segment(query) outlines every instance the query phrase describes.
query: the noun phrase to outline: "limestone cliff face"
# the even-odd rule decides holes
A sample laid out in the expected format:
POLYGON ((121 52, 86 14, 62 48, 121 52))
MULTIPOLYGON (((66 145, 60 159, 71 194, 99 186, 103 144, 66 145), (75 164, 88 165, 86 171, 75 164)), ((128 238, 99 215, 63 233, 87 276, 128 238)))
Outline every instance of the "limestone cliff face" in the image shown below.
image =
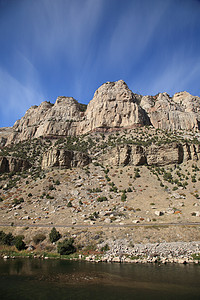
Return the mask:
POLYGON ((18 172, 23 171, 31 167, 30 163, 28 161, 12 157, 10 157, 0 156, 0 174, 3 173, 14 172, 18 172))
POLYGON ((171 164, 179 164, 186 160, 194 160, 194 161, 199 159, 199 149, 197 149, 195 145, 191 145, 187 144, 183 145, 180 143, 172 143, 170 144, 166 144, 159 146, 155 145, 147 146, 147 147, 136 145, 124 145, 118 146, 114 148, 104 155, 101 158, 104 163, 117 166, 122 165, 132 165, 137 166, 146 164, 151 165, 163 166, 171 164))
POLYGON ((77 167, 81 167, 86 165, 90 163, 92 161, 91 160, 87 154, 79 152, 66 150, 62 149, 58 149, 52 148, 47 152, 43 155, 42 164, 42 168, 45 169, 52 167, 66 168, 77 167))
POLYGON ((180 129, 189 130, 200 130, 200 97, 195 97, 186 92, 176 93, 171 99, 167 93, 161 93, 156 96, 146 96, 142 97, 140 104, 147 113, 150 119, 152 125, 156 128, 167 130, 176 130, 180 129))
POLYGON ((26 139, 35 138, 42 136, 60 136, 75 135, 77 130, 77 126, 83 115, 80 104, 74 99, 70 97, 58 97, 54 105, 48 102, 43 102, 38 106, 34 106, 29 109, 23 117, 14 124, 13 129, 13 133, 9 136, 8 140, 8 144, 15 141, 26 140, 26 139))
POLYGON ((93 131, 109 131, 122 128, 130 128, 139 126, 148 125, 149 121, 147 116, 144 110, 139 105, 136 97, 123 80, 120 80, 116 82, 108 82, 99 87, 95 93, 93 98, 88 105, 87 109, 85 113, 85 117, 84 121, 80 125, 80 129, 79 133, 85 133, 93 131))
POLYGON ((4 131, 0 128, 0 146, 8 145, 12 143, 16 143, 22 140, 37 138, 41 136, 57 138, 61 136, 78 135, 96 131, 110 131, 147 125, 151 124, 156 128, 167 130, 177 130, 179 129, 196 131, 200 129, 200 98, 192 95, 186 92, 180 92, 171 97, 166 93, 161 93, 155 96, 143 96, 135 94, 131 91, 123 80, 115 82, 108 82, 99 87, 86 108, 71 97, 58 97, 55 103, 43 102, 38 106, 31 107, 22 118, 15 123, 13 127, 8 130, 4 131))

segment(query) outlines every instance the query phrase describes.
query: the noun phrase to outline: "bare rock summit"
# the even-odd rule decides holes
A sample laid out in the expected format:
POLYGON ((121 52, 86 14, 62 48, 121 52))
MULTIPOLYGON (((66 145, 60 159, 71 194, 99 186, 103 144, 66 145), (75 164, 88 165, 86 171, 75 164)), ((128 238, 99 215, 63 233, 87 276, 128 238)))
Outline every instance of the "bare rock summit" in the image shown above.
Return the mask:
POLYGON ((85 113, 85 120, 81 124, 80 129, 80 133, 84 133, 92 131, 109 131, 116 130, 122 128, 132 128, 150 124, 146 113, 137 102, 137 99, 133 93, 128 87, 126 83, 122 80, 115 82, 108 82, 99 87, 95 93, 93 98, 88 105, 87 109, 85 113))

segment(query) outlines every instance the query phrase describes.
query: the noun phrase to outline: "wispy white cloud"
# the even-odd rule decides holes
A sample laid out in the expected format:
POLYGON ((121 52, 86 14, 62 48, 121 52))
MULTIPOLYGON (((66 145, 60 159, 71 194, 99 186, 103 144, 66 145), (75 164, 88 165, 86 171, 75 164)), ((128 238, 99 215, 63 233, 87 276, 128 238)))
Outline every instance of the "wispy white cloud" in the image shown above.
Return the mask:
POLYGON ((94 1, 90 0, 81 1, 79 0, 75 1, 61 0, 56 1, 52 0, 41 0, 38 6, 38 1, 31 9, 30 14, 32 19, 31 28, 33 36, 35 49, 40 49, 40 52, 44 59, 57 60, 60 55, 67 60, 68 60, 75 65, 80 62, 79 57, 82 58, 86 53, 88 51, 92 36, 95 31, 100 16, 102 12, 103 2, 99 0, 94 1))
POLYGON ((185 57, 185 53, 180 48, 179 51, 170 54, 170 56, 160 64, 154 66, 156 67, 149 66, 149 71, 145 73, 145 72, 137 78, 134 79, 131 83, 131 87, 137 86, 139 90, 142 94, 149 94, 154 95, 160 92, 166 92, 172 95, 177 92, 186 90, 192 94, 200 95, 200 86, 197 90, 198 83, 200 76, 200 58, 192 57, 185 57))
POLYGON ((2 18, 0 18, 0 52, 1 56, 0 67, 0 117, 2 121, 6 114, 8 121, 11 114, 13 122, 18 111, 17 119, 31 104, 38 104, 44 100, 43 95, 47 95, 46 100, 53 100, 60 95, 74 96, 79 101, 89 101, 97 87, 104 82, 124 79, 133 91, 140 91, 144 94, 152 94, 161 91, 174 92, 199 86, 196 79, 200 77, 199 68, 199 19, 199 1, 195 0, 168 0, 164 1, 156 0, 126 0, 122 1, 118 0, 43 0, 27 1, 19 0, 18 5, 13 1, 11 10, 9 5, 2 12, 2 18), (7 99, 7 107, 4 107, 2 99, 7 99))
POLYGON ((30 62, 25 57, 18 53, 18 73, 23 72, 16 77, 10 74, 2 68, 0 68, 0 116, 1 114, 0 126, 5 126, 5 124, 12 126, 15 121, 19 118, 21 118, 26 111, 31 105, 38 104, 43 100, 43 95, 39 86, 36 71, 30 62), (23 69, 20 72, 20 66, 23 69))
POLYGON ((133 67, 134 63, 137 63, 137 60, 142 56, 153 36, 161 19, 169 4, 169 1, 162 2, 160 1, 155 1, 157 5, 152 5, 151 1, 133 1, 129 7, 125 10, 118 20, 118 24, 113 32, 109 47, 110 56, 111 62, 119 64, 125 62, 133 67))

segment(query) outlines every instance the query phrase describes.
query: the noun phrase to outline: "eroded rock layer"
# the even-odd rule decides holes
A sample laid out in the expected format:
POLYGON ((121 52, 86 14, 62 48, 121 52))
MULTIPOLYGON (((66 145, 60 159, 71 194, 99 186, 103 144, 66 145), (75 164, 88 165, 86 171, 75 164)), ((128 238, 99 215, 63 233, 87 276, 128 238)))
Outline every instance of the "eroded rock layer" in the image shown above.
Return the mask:
POLYGON ((0 173, 18 172, 24 171, 25 170, 29 168, 30 168, 31 164, 28 161, 12 157, 10 157, 0 156, 0 173))
POLYGON ((179 164, 187 160, 193 160, 195 161, 199 159, 199 149, 197 149, 196 145, 191 145, 187 144, 183 145, 180 143, 173 143, 169 144, 164 144, 160 146, 155 145, 151 145, 146 147, 138 145, 124 145, 118 146, 110 150, 110 152, 102 156, 102 161, 111 165, 120 166, 120 165, 124 166, 129 165, 139 166, 144 164, 162 166, 172 164, 179 164))
POLYGON ((58 149, 52 148, 47 152, 43 155, 42 164, 42 168, 45 169, 52 167, 66 168, 77 167, 81 167, 86 165, 90 163, 92 161, 91 160, 87 154, 75 151, 71 151, 62 149, 58 149))

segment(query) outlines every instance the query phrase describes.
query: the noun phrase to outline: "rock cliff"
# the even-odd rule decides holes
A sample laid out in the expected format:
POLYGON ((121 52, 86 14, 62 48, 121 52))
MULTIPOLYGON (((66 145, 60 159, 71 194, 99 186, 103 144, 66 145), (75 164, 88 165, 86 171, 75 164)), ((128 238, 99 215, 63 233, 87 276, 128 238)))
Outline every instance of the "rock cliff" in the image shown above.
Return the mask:
POLYGON ((20 172, 25 170, 31 167, 31 165, 28 161, 12 157, 10 157, 0 156, 0 175, 1 173, 16 172, 20 172))
POLYGON ((13 132, 8 138, 7 144, 14 142, 28 139, 33 138, 37 138, 41 136, 54 136, 58 137, 61 136, 76 135, 78 122, 80 121, 83 116, 83 105, 79 104, 74 98, 70 97, 58 97, 54 105, 48 102, 43 102, 38 106, 32 106, 20 120, 16 121, 13 127, 13 132))
POLYGON ((123 80, 120 80, 116 82, 108 82, 99 87, 95 93, 93 98, 88 105, 87 109, 85 113, 85 117, 84 121, 80 125, 80 129, 79 133, 85 133, 93 131, 110 131, 118 129, 127 128, 132 128, 136 127, 150 124, 148 117, 145 111, 140 106, 136 97, 123 80))
POLYGON ((90 163, 92 161, 91 160, 87 154, 75 151, 71 151, 62 149, 58 149, 52 148, 43 155, 42 164, 42 168, 45 169, 52 167, 66 168, 77 167, 82 167, 90 163))
POLYGON ((33 138, 37 138, 41 136, 48 137, 58 138, 62 136, 75 136, 92 132, 99 131, 106 132, 131 128, 140 127, 146 125, 152 125, 156 128, 167 130, 187 130, 198 131, 200 128, 200 97, 193 96, 186 92, 176 93, 172 98, 166 93, 161 93, 155 96, 143 96, 135 94, 131 91, 123 80, 115 82, 108 82, 99 87, 95 93, 93 98, 87 106, 79 103, 73 97, 58 97, 54 105, 46 101, 37 106, 32 106, 20 120, 16 121, 13 127, 8 130, 0 129, 0 145, 2 146, 33 138))
POLYGON ((167 130, 172 130, 172 131, 181 129, 184 130, 191 130, 195 131, 200 129, 200 113, 199 115, 200 107, 200 97, 195 97, 186 92, 185 92, 175 94, 172 98, 166 93, 161 93, 156 96, 146 96, 142 97, 140 104, 147 113, 150 119, 151 124, 156 128, 167 130))
POLYGON ((102 155, 102 161, 107 164, 118 166, 123 165, 121 166, 131 165, 138 166, 146 164, 151 165, 163 166, 171 164, 179 164, 184 161, 191 160, 195 161, 199 159, 199 155, 200 151, 195 145, 191 145, 187 144, 183 145, 180 143, 173 143, 169 144, 164 144, 160 146, 155 145, 151 145, 146 147, 138 145, 121 145, 114 148, 104 155, 102 155))

